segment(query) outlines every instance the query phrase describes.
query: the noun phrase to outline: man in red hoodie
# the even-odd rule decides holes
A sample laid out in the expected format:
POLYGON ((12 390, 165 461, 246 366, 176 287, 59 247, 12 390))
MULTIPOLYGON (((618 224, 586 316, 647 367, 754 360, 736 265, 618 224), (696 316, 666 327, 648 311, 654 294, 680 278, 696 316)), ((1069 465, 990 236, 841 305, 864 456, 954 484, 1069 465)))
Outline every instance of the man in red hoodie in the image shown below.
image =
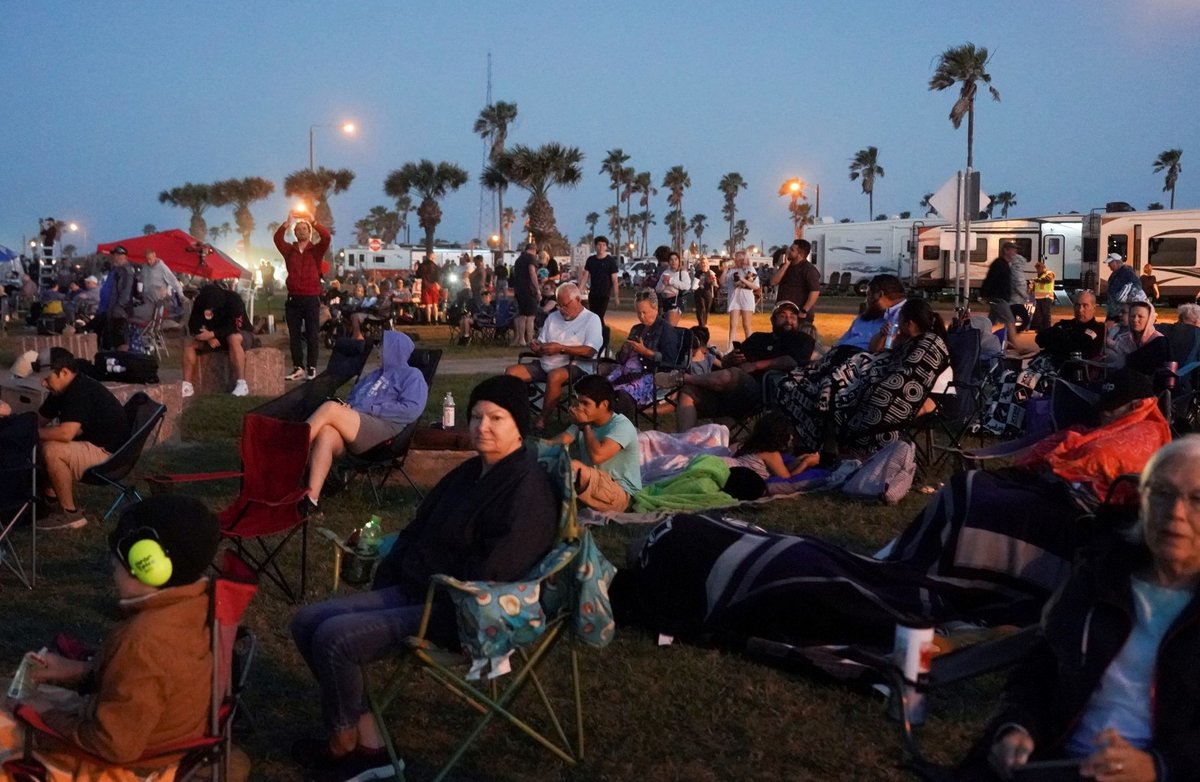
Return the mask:
POLYGON ((289 212, 288 219, 275 231, 274 242, 285 261, 287 271, 285 317, 288 328, 293 369, 286 377, 289 381, 315 378, 319 337, 319 317, 322 267, 324 257, 331 245, 331 234, 327 228, 303 215, 289 212), (288 226, 292 227, 296 242, 286 242, 285 236, 288 226), (315 243, 311 241, 314 230, 319 238, 315 243))

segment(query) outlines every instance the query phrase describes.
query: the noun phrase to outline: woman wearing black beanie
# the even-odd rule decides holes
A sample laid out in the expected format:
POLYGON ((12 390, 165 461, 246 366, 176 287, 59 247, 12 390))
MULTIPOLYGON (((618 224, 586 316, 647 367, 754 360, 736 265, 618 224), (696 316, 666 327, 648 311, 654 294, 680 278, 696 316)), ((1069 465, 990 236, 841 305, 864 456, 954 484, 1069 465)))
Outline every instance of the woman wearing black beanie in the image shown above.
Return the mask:
MULTIPOLYGON (((292 636, 321 688, 322 718, 331 737, 301 740, 292 748, 295 759, 307 767, 334 770, 349 777, 389 762, 366 699, 362 670, 363 665, 395 656, 418 630, 430 576, 441 572, 464 580, 514 581, 526 575, 556 541, 559 497, 549 478, 522 440, 531 428, 526 384, 513 376, 497 376, 483 381, 471 392, 469 406, 471 442, 477 454, 447 474, 423 500, 414 519, 379 566, 372 591, 301 608, 292 622, 292 636)), ((458 645, 451 602, 442 594, 434 608, 429 635, 448 647, 458 645)))

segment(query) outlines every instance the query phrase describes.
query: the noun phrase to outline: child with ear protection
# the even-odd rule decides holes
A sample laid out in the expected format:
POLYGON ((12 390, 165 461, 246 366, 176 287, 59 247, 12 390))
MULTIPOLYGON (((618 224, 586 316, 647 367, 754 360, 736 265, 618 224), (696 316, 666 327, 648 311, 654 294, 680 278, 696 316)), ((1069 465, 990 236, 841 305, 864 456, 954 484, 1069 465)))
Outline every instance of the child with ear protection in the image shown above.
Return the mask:
MULTIPOLYGON (((68 736, 75 745, 118 766, 138 759, 147 748, 181 741, 204 735, 211 697, 212 659, 207 621, 208 602, 206 574, 219 545, 218 519, 200 502, 189 497, 156 496, 128 507, 108 539, 113 577, 124 617, 112 630, 91 662, 74 661, 53 653, 39 654, 31 673, 33 681, 76 689, 80 697, 44 698, 40 692, 30 701, 50 726, 68 736)), ((0 714, 0 758, 4 748, 6 714, 0 714)))

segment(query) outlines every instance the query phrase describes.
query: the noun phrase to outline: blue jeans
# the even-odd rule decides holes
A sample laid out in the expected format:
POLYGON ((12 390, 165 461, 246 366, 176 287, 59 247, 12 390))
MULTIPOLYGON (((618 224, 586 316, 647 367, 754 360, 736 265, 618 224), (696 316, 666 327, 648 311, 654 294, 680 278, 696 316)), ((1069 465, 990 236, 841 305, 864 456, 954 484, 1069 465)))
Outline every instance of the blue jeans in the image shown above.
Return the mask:
POLYGON ((291 632, 296 645, 320 686, 322 719, 329 731, 338 732, 354 726, 360 717, 369 711, 364 685, 362 666, 394 656, 402 649, 406 638, 416 634, 423 612, 423 600, 411 598, 400 587, 389 587, 330 600, 301 608, 291 622, 291 632))

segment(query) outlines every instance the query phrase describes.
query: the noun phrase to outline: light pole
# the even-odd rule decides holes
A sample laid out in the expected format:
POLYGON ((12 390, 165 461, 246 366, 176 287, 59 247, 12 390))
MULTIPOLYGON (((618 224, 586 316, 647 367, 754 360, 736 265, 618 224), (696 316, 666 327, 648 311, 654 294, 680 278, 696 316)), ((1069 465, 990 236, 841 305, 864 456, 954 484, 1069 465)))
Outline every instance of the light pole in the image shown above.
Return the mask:
MULTIPOLYGON (((319 123, 310 125, 309 132, 309 165, 310 171, 315 171, 314 138, 316 128, 321 127, 332 127, 327 123, 319 123)), ((356 125, 351 122, 345 122, 340 125, 340 129, 347 135, 353 135, 356 131, 356 125)))
MULTIPOLYGON (((804 193, 805 181, 799 178, 793 178, 783 182, 779 189, 779 195, 790 197, 789 212, 792 217, 794 225, 794 238, 803 238, 803 222, 798 212, 798 201, 807 199, 804 193)), ((815 217, 820 217, 820 187, 818 183, 815 187, 815 217)))

